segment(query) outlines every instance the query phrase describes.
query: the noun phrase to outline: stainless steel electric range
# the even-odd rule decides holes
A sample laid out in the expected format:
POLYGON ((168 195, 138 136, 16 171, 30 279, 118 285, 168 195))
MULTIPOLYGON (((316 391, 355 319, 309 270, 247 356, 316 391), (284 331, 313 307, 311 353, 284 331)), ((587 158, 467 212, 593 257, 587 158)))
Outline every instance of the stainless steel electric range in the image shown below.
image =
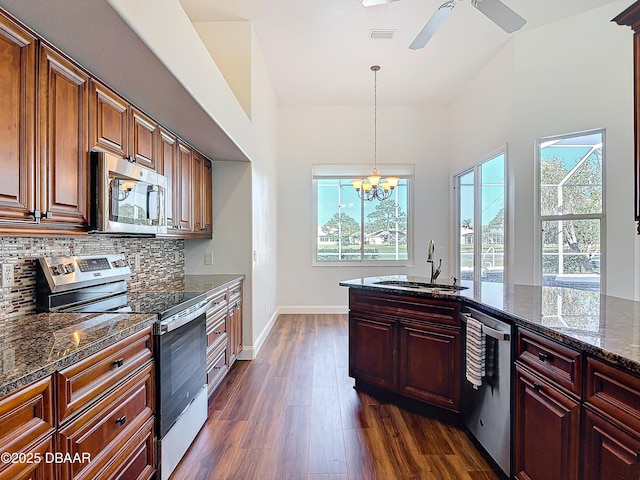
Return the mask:
POLYGON ((203 292, 127 292, 127 280, 131 275, 130 267, 123 254, 99 254, 87 256, 59 256, 39 259, 36 270, 36 302, 38 311, 61 312, 117 312, 152 313, 158 315, 158 320, 154 325, 154 354, 156 362, 156 431, 159 441, 159 471, 161 480, 168 479, 190 445, 207 418, 206 360, 206 312, 210 307, 203 292))

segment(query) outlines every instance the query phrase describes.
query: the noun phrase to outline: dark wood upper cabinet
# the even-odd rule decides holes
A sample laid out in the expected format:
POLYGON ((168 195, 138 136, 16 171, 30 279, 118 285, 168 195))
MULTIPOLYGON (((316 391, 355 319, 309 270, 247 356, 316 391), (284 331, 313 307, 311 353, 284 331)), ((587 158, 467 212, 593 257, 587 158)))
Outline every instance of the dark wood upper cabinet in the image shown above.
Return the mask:
POLYGON ((212 238, 212 166, 209 160, 112 89, 90 75, 85 69, 0 9, 0 170, 0 234, 19 235, 85 235, 88 229, 90 172, 89 151, 105 151, 158 171, 167 177, 166 208, 171 235, 187 238, 212 238))
POLYGON ((41 223, 55 225, 65 228, 79 227, 84 228, 88 227, 88 108, 89 75, 50 47, 40 44, 39 96, 40 204, 42 212, 41 223))
POLYGON ((618 24, 631 27, 634 31, 633 40, 634 76, 634 166, 635 191, 634 198, 635 220, 638 222, 637 231, 640 235, 640 149, 639 145, 640 139, 640 39, 640 1, 637 1, 612 20, 618 24))
POLYGON ((178 210, 175 204, 174 185, 174 177, 176 165, 176 158, 177 138, 170 132, 162 127, 159 127, 157 137, 158 144, 157 149, 158 154, 157 167, 158 172, 167 178, 167 187, 165 193, 167 224, 168 229, 173 229, 175 224, 173 212, 178 210))
POLYGON ((123 158, 128 157, 128 140, 129 136, 128 123, 128 102, 107 87, 92 79, 90 83, 91 112, 90 125, 90 136, 91 148, 101 149, 123 158))
POLYGON ((158 129, 158 125, 156 122, 141 111, 132 106, 130 109, 130 120, 129 124, 131 129, 130 141, 131 139, 130 157, 138 163, 153 170, 156 170, 156 133, 158 129))
POLYGON ((190 232, 193 228, 193 203, 192 205, 193 193, 191 190, 193 183, 193 150, 185 143, 178 141, 178 149, 176 175, 174 178, 174 189, 175 201, 179 200, 179 208, 173 213, 174 217, 174 223, 177 223, 178 229, 190 232))
POLYGON ((36 222, 33 212, 35 208, 35 107, 37 50, 36 39, 26 31, 10 20, 0 16, 0 57, 2 64, 0 71, 0 133, 0 167, 3 173, 0 177, 0 220, 36 222))

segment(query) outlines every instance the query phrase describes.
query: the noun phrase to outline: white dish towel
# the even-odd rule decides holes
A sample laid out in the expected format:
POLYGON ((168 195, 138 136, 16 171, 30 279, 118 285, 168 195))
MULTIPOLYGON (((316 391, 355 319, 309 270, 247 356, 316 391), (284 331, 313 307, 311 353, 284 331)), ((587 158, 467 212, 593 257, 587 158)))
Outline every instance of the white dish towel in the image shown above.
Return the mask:
POLYGON ((485 334, 482 331, 482 323, 474 318, 467 317, 466 336, 466 378, 473 386, 476 389, 482 385, 482 378, 485 374, 486 346, 485 334))

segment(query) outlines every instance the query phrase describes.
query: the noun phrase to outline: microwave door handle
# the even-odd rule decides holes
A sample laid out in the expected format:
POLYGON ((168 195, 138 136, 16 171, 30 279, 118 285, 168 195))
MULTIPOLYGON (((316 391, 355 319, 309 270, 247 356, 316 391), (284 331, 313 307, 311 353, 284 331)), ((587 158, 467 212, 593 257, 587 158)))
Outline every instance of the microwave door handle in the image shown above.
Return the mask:
POLYGON ((159 187, 155 185, 148 187, 147 200, 147 215, 149 220, 153 222, 157 222, 159 218, 160 210, 159 191, 159 187))

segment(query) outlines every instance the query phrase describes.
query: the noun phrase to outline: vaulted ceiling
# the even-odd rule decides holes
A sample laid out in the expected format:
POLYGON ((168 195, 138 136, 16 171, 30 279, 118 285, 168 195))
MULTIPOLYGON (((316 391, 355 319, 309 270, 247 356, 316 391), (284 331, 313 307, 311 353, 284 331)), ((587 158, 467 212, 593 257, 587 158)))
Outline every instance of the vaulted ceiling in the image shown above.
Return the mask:
MULTIPOLYGON (((330 105, 365 104, 371 101, 373 80, 370 66, 376 64, 382 67, 378 75, 379 100, 385 104, 447 103, 514 34, 507 34, 471 5, 472 0, 456 0, 456 7, 424 49, 414 51, 407 47, 444 0, 400 0, 389 4, 365 8, 359 0, 179 0, 193 22, 252 21, 280 104, 321 104, 330 105), (395 30, 393 39, 370 39, 369 32, 373 30, 395 30)), ((608 0, 502 0, 505 4, 527 20, 522 32, 613 2, 608 0)))

